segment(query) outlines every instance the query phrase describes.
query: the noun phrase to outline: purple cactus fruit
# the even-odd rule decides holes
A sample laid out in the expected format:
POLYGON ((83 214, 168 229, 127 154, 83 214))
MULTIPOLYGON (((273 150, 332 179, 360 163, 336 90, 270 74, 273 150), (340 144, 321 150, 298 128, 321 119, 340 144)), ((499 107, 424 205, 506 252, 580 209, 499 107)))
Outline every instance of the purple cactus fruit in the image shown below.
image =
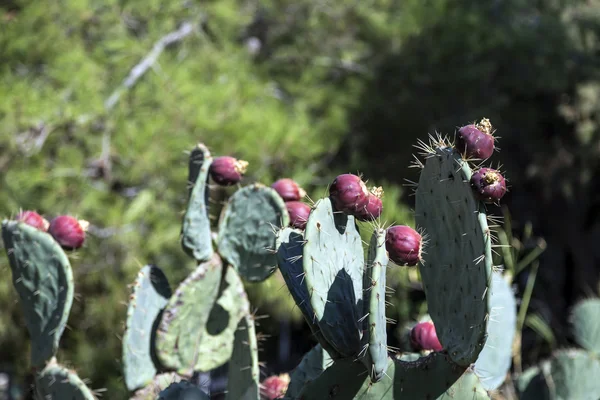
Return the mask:
POLYGON ((461 127, 458 132, 458 135, 456 145, 457 150, 467 158, 486 159, 492 156, 494 149, 494 137, 492 134, 492 127, 490 121, 484 118, 480 123, 475 125, 473 124, 461 127))
POLYGON ((348 214, 354 215, 368 205, 370 192, 369 192, 366 185, 359 176, 351 174, 342 174, 335 178, 329 189, 330 198, 336 210, 344 212, 348 214))
POLYGON ((386 239, 386 247, 390 260, 399 265, 406 266, 416 266, 421 259, 422 241, 421 235, 412 228, 404 225, 398 225, 387 228, 386 239))
POLYGON ((307 193, 293 180, 288 178, 284 178, 278 180, 270 186, 281 196, 284 201, 300 201, 307 193))
POLYGON ((499 171, 489 168, 481 168, 472 175, 470 182, 478 198, 485 203, 497 203, 505 194, 507 190, 505 178, 504 178, 499 171))
POLYGON ((16 220, 22 222, 35 228, 41 231, 47 232, 49 226, 49 222, 35 211, 22 211, 17 215, 16 220))
POLYGON ((248 164, 248 162, 228 156, 222 156, 220 157, 215 157, 213 160, 209 171, 212 178, 217 184, 224 186, 230 186, 239 183, 246 171, 248 164))
POLYGON ((438 339, 434 324, 430 321, 417 323, 412 329, 410 335, 410 342, 414 349, 418 351, 424 350, 440 351, 444 349, 438 339))
POLYGON ((79 248, 82 246, 85 240, 86 232, 89 222, 82 220, 78 220, 71 216, 64 215, 54 218, 51 222, 48 231, 53 237, 63 248, 71 250, 79 248))
POLYGON ((303 202, 295 201, 289 201, 285 203, 290 219, 290 226, 299 229, 304 230, 306 226, 309 215, 311 211, 311 207, 303 202))
POLYGON ((268 400, 273 400, 278 399, 285 396, 289 384, 291 379, 288 373, 283 373, 285 374, 271 376, 266 378, 261 385, 261 398, 268 400))
POLYGON ((363 221, 375 220, 381 215, 383 208, 383 204, 381 199, 383 195, 383 187, 373 187, 368 197, 368 202, 366 206, 362 209, 356 212, 355 216, 358 220, 363 221))

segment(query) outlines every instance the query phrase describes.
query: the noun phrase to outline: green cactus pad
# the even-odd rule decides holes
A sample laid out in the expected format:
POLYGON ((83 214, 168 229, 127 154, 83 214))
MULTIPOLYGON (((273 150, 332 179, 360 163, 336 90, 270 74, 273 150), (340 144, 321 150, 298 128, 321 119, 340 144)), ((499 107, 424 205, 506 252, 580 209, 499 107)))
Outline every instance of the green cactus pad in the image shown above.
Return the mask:
POLYGON ((148 385, 141 389, 137 390, 130 400, 156 400, 161 391, 165 389, 173 383, 176 383, 182 381, 181 376, 177 375, 178 374, 171 372, 156 375, 152 381, 148 385))
POLYGON ((95 400, 96 398, 91 391, 83 382, 74 371, 71 371, 64 367, 55 363, 50 363, 42 372, 36 375, 35 382, 35 396, 36 400, 56 400, 60 399, 79 400, 95 400))
POLYGON ((600 299, 589 299, 580 302, 575 306, 571 314, 571 322, 576 341, 579 345, 587 350, 600 355, 600 299))
POLYGON ((74 287, 71 266, 65 253, 57 242, 48 234, 23 223, 5 220, 2 224, 2 236, 7 252, 12 273, 13 284, 19 296, 26 323, 31 339, 31 362, 34 367, 42 368, 55 355, 59 346, 59 342, 66 325, 72 304, 74 287))
POLYGON ((388 364, 387 340, 385 303, 386 289, 386 269, 388 262, 388 256, 385 245, 386 237, 386 231, 382 229, 376 229, 373 233, 368 251, 367 268, 363 278, 365 312, 368 316, 365 320, 365 333, 363 340, 366 346, 365 357, 361 359, 365 364, 373 382, 377 382, 384 377, 388 364))
POLYGON ((187 381, 181 381, 179 382, 173 383, 165 389, 161 391, 156 400, 210 400, 209 396, 196 386, 187 381))
POLYGON ((356 356, 361 350, 361 344, 364 314, 363 305, 363 292, 362 288, 364 264, 364 254, 360 235, 356 227, 354 217, 333 211, 331 201, 326 198, 318 201, 309 215, 304 236, 306 241, 304 247, 302 259, 305 279, 312 307, 323 336, 338 353, 346 357, 356 356))
POLYGON ((469 183, 472 172, 467 163, 450 147, 437 147, 427 160, 421 174, 416 195, 416 222, 418 227, 423 229, 428 238, 428 245, 424 248, 423 261, 418 265, 427 299, 429 313, 435 325, 439 340, 454 361, 460 365, 467 366, 475 362, 484 345, 489 311, 489 288, 491 284, 492 264, 491 238, 483 205, 475 199, 469 183))
POLYGON ((157 372, 153 357, 153 348, 154 324, 161 311, 166 305, 172 293, 167 279, 161 269, 152 265, 146 265, 140 270, 134 283, 128 307, 126 327, 122 342, 123 354, 124 376, 127 389, 133 391, 150 383, 157 372))
POLYGON ((473 374, 465 373, 465 368, 455 364, 442 353, 434 353, 411 363, 388 361, 387 376, 377 383, 371 382, 363 364, 349 359, 337 361, 315 380, 306 384, 300 396, 295 399, 333 399, 346 400, 357 399, 366 400, 421 399, 488 399, 486 392, 482 388, 473 374))
POLYGON ((325 370, 333 364, 333 361, 327 352, 323 349, 321 345, 317 345, 307 353, 290 375, 290 382, 285 397, 287 399, 293 399, 299 396, 305 384, 318 378, 323 372, 325 370))
POLYGON ((228 382, 226 400, 259 400, 260 375, 258 359, 258 347, 253 317, 249 314, 240 320, 235 336, 233 351, 228 370, 228 382))
POLYGON ((479 378, 484 388, 488 390, 495 390, 503 383, 512 363, 512 346, 516 329, 517 315, 516 301, 510 286, 499 272, 494 272, 491 289, 490 306, 490 315, 487 328, 487 337, 484 349, 480 353, 473 370, 479 378))
POLYGON ((219 225, 218 248, 220 253, 238 272, 246 280, 252 282, 259 282, 264 280, 272 274, 276 268, 277 259, 274 253, 276 236, 274 232, 274 227, 281 227, 289 225, 289 216, 284 202, 275 190, 260 184, 255 184, 243 188, 235 192, 230 198, 222 213, 219 225))
POLYGON ((217 298, 222 275, 222 262, 217 254, 213 254, 212 259, 208 262, 202 263, 182 282, 168 302, 163 312, 156 336, 156 352, 161 364, 166 368, 174 370, 183 375, 192 374, 198 360, 200 351, 201 335, 205 333, 204 327, 217 298))
POLYGON ((189 160, 189 164, 188 183, 193 186, 190 191, 188 206, 183 220, 181 241, 184 251, 199 262, 209 261, 213 254, 212 239, 208 207, 209 201, 208 183, 209 169, 212 162, 212 158, 207 148, 203 144, 199 144, 191 152, 189 160))

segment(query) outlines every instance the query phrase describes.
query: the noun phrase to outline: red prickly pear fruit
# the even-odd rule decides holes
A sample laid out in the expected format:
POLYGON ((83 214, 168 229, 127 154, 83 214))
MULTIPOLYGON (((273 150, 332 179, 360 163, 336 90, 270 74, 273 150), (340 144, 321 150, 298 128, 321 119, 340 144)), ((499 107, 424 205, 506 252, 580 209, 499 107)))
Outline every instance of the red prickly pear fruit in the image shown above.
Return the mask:
POLYGON ((63 248, 71 250, 79 248, 83 245, 85 238, 87 229, 89 225, 88 221, 78 220, 72 216, 65 215, 54 218, 51 222, 48 231, 53 237, 63 248))
POLYGON ((35 228, 41 231, 47 232, 49 226, 49 222, 35 211, 22 211, 17 215, 16 220, 22 222, 35 228))
POLYGON ((335 178, 329 189, 330 198, 336 210, 344 212, 351 215, 355 215, 359 211, 365 208, 369 201, 369 192, 366 185, 359 176, 351 174, 342 174, 335 178))
POLYGON ((383 209, 383 204, 381 199, 383 195, 383 187, 373 187, 368 197, 368 203, 364 208, 360 210, 355 213, 355 217, 360 221, 366 221, 378 219, 381 214, 383 209))
POLYGON ((472 175, 470 182, 478 198, 485 203, 497 203, 505 194, 507 190, 505 178, 501 174, 499 171, 489 168, 481 168, 472 175))
POLYGON ((290 219, 290 226, 299 229, 304 230, 306 226, 309 215, 311 211, 311 207, 303 202, 295 201, 289 201, 285 203, 290 219))
POLYGON ((444 349, 438 339, 434 324, 430 321, 417 323, 412 329, 410 335, 410 340, 411 344, 416 351, 425 350, 440 351, 444 349))
POLYGON ((261 389, 261 396, 266 400, 273 400, 278 399, 284 396, 288 388, 291 379, 290 378, 289 374, 285 373, 284 374, 271 376, 267 378, 262 382, 261 389))
POLYGON ((402 266, 413 266, 417 265, 421 258, 422 242, 421 235, 412 228, 404 225, 398 225, 387 228, 386 239, 386 249, 391 260, 395 263, 402 266))
POLYGON ((282 198, 285 201, 298 201, 302 199, 307 193, 293 180, 289 178, 282 178, 273 183, 271 186, 282 198))
POLYGON ((492 127, 490 121, 484 117, 480 123, 475 125, 473 124, 461 127, 458 132, 456 147, 460 153, 465 155, 468 158, 485 159, 490 158, 494 151, 494 137, 492 134, 492 127))
POLYGON ((224 186, 230 186, 239 183, 245 173, 248 166, 248 162, 228 156, 223 156, 214 158, 210 167, 209 171, 212 178, 217 184, 224 186))

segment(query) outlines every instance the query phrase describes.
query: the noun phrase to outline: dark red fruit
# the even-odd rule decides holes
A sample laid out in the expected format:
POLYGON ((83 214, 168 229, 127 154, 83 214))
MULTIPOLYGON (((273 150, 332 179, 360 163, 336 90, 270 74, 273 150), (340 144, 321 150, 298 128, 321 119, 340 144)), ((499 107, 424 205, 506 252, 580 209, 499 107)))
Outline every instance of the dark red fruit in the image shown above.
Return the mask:
POLYGON ((270 186, 282 197, 284 201, 298 201, 302 199, 307 193, 293 180, 288 178, 284 178, 278 180, 270 186))
POLYGON ((48 231, 61 246, 66 249, 75 249, 79 248, 83 245, 86 235, 85 233, 89 224, 87 221, 79 220, 71 216, 64 215, 54 218, 51 222, 48 231))
POLYGON ((335 178, 329 189, 330 198, 336 210, 344 212, 349 214, 354 215, 359 211, 365 208, 368 204, 370 194, 365 184, 360 177, 352 174, 342 174, 335 178))
POLYGON ((430 320, 425 322, 421 322, 415 325, 412 329, 410 334, 410 338, 411 344, 415 350, 426 350, 439 351, 444 350, 438 339, 435 328, 434 324, 430 320))
POLYGON ((262 382, 261 393, 262 398, 266 400, 274 400, 280 398, 284 396, 287 390, 288 386, 290 382, 290 378, 289 374, 285 373, 278 376, 271 376, 267 378, 262 382))
POLYGON ((363 221, 375 220, 382 214, 383 206, 381 198, 383 194, 383 189, 380 187, 373 187, 368 197, 368 202, 366 206, 362 209, 356 212, 355 216, 358 220, 363 221))
POLYGON ((44 232, 48 230, 49 222, 35 211, 22 211, 17 215, 16 220, 24 223, 44 232))
POLYGON ((482 201, 488 203, 497 203, 505 194, 507 190, 505 178, 496 170, 489 168, 481 168, 472 175, 470 182, 478 198, 482 201))
POLYGON ((311 207, 306 204, 302 202, 296 201, 289 201, 285 203, 290 219, 290 226, 299 229, 305 229, 306 225, 311 209, 311 207))
POLYGON ((421 253, 422 239, 420 234, 410 227, 401 225, 397 225, 387 229, 386 238, 386 249, 391 260, 395 263, 399 265, 413 266, 417 265, 421 258, 421 253))
POLYGON ((213 159, 209 172, 213 180, 218 184, 224 186, 228 186, 236 184, 240 182, 247 169, 248 162, 228 156, 221 156, 213 159))
POLYGON ((456 143, 456 147, 460 153, 465 155, 467 158, 486 159, 492 156, 494 149, 494 137, 492 134, 492 127, 490 121, 484 118, 478 125, 470 125, 464 126, 459 129, 456 143))

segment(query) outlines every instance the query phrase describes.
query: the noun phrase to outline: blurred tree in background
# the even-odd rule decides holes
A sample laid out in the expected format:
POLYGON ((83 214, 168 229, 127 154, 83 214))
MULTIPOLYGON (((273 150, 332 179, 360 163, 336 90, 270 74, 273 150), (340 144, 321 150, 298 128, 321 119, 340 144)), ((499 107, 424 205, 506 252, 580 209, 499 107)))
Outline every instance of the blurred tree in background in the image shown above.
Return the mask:
MULTIPOLYGON (((600 261, 600 194, 595 183, 600 179, 600 3, 596 0, 487 0, 371 0, 338 2, 319 0, 224 1, 76 0, 58 2, 0 1, 0 213, 7 217, 22 209, 36 209, 50 216, 69 212, 92 222, 88 244, 73 263, 77 297, 59 355, 92 381, 92 387, 106 387, 111 398, 125 398, 119 358, 128 287, 141 264, 154 263, 164 268, 175 283, 185 275, 189 261, 179 247, 180 217, 186 201, 187 151, 198 141, 206 143, 215 154, 234 155, 251 162, 247 182, 257 180, 267 184, 282 176, 294 177, 315 199, 324 195, 325 187, 337 173, 361 171, 372 183, 386 187, 384 221, 412 224, 410 191, 401 189, 404 178, 415 179, 408 167, 416 140, 436 131, 452 134, 457 126, 488 116, 498 130, 502 152, 493 160, 502 162, 513 187, 507 199, 518 232, 528 220, 548 242, 531 307, 551 326, 560 344, 567 342, 566 311, 579 297, 596 293, 600 261), (123 80, 140 72, 141 61, 171 32, 186 32, 167 47, 132 84, 123 80)), ((6 278, 0 282, 0 367, 26 376, 28 344, 5 257, 0 262, 6 278)), ((282 319, 294 308, 277 274, 263 284, 247 287, 254 305, 263 313, 282 319)), ((403 271, 394 280, 399 324, 417 314, 423 297, 409 297, 410 281, 403 271)), ((277 342, 269 343, 262 357, 276 369, 291 369, 298 358, 277 359, 277 342)), ((293 340, 299 356, 313 343, 306 337, 293 340)), ((263 319, 262 329, 275 334, 280 325, 263 319)), ((530 331, 528 347, 540 346, 541 340, 530 331)), ((297 309, 291 319, 301 322, 297 309)))

